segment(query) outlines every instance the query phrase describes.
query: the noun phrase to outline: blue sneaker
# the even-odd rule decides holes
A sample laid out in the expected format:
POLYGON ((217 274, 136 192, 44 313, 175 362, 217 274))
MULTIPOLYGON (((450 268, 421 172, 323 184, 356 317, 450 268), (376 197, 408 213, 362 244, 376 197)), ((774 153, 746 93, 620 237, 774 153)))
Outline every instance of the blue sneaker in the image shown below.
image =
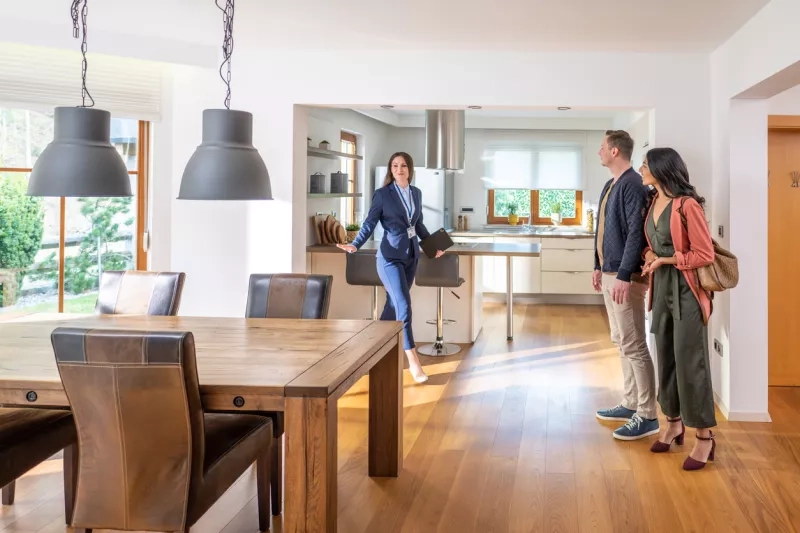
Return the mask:
POLYGON ((623 426, 614 431, 613 436, 617 439, 627 441, 638 440, 659 433, 659 423, 657 419, 648 420, 641 417, 635 413, 632 418, 623 426))
POLYGON ((628 409, 621 405, 618 405, 610 409, 606 409, 597 411, 596 415, 598 419, 609 421, 621 421, 626 422, 630 420, 637 411, 628 409))

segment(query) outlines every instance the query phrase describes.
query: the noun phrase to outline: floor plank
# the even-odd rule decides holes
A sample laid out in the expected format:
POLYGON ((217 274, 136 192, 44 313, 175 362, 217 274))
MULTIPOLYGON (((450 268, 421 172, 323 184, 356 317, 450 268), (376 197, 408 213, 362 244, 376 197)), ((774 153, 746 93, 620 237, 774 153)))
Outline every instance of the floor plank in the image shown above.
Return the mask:
MULTIPOLYGON (((597 421, 593 411, 619 403, 622 378, 618 353, 610 342, 604 308, 595 306, 515 305, 515 340, 506 342, 504 305, 486 304, 484 330, 476 343, 445 359, 422 358, 431 377, 427 385, 414 385, 407 370, 404 375, 404 469, 398 479, 372 479, 367 476, 368 379, 361 380, 339 401, 339 531, 348 533, 377 532, 630 532, 733 531, 800 532, 800 389, 778 388, 769 390, 771 424, 729 423, 718 413, 717 460, 701 472, 685 473, 680 466, 694 443, 694 432, 688 429, 684 446, 673 446, 669 453, 654 455, 648 450, 655 437, 627 444, 613 439, 610 433, 620 424, 597 421)), ((60 457, 41 464, 18 481, 16 505, 0 508, 0 533, 65 533, 60 457)), ((254 533, 257 525, 254 472, 250 469, 192 529, 193 533, 254 533)), ((273 519, 272 532, 282 531, 282 517, 273 519)))

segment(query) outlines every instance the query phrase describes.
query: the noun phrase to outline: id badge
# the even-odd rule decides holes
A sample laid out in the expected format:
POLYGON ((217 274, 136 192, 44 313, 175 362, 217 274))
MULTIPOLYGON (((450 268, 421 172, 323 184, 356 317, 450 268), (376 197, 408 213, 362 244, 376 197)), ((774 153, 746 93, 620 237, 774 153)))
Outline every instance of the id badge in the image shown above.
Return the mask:
POLYGON ((415 229, 413 227, 409 227, 411 228, 408 228, 407 232, 410 239, 414 238, 416 235, 415 229))

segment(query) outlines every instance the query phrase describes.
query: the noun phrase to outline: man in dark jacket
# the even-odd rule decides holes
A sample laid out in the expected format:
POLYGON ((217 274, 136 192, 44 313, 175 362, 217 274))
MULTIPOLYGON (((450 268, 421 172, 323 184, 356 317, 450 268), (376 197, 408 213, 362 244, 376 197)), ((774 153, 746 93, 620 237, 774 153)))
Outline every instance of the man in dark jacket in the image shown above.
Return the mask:
POLYGON ((622 403, 612 408, 598 411, 596 416, 603 420, 619 420, 627 423, 614 431, 614 437, 621 440, 637 440, 659 432, 656 407, 654 365, 646 342, 645 321, 645 297, 647 285, 641 274, 643 263, 642 254, 646 244, 644 229, 648 195, 641 176, 630 166, 634 142, 626 131, 607 131, 599 152, 602 164, 609 169, 613 177, 603 187, 598 212, 598 224, 595 240, 595 268, 592 282, 595 291, 603 293, 610 325, 612 342, 619 348, 624 380, 624 394, 622 403))

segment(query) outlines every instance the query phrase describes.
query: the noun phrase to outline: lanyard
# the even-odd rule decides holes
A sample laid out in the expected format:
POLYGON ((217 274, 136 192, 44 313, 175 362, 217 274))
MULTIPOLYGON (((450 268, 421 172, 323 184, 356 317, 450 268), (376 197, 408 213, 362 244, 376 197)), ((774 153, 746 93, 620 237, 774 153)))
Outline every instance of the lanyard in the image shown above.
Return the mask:
POLYGON ((413 197, 411 191, 409 187, 409 194, 410 204, 406 201, 398 185, 395 182, 395 188, 400 196, 400 198, 405 208, 409 225, 411 225, 411 218, 413 211, 413 197))

